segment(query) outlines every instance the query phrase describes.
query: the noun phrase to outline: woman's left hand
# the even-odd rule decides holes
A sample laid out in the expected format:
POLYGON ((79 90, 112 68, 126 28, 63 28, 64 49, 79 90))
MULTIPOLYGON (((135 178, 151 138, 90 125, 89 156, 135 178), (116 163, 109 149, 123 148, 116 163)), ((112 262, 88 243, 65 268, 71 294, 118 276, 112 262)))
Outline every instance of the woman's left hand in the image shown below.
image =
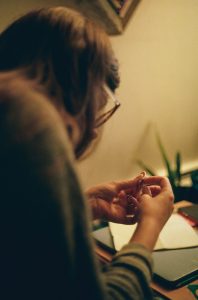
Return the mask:
POLYGON ((90 203, 94 219, 101 219, 112 222, 126 224, 132 224, 136 223, 138 219, 139 209, 138 197, 141 189, 142 180, 145 174, 143 172, 138 176, 130 180, 120 181, 116 181, 105 184, 98 185, 87 190, 86 194, 90 203))

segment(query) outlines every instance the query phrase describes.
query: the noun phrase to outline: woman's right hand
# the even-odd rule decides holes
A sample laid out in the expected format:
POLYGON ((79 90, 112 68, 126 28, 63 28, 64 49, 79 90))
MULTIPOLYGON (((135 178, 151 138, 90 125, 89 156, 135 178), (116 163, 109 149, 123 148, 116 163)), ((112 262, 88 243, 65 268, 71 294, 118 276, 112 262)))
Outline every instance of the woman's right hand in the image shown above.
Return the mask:
POLYGON ((172 213, 173 209, 173 205, 174 197, 171 185, 168 178, 159 176, 150 176, 152 177, 147 177, 143 179, 144 186, 142 191, 142 195, 139 200, 140 202, 140 217, 139 215, 140 222, 142 218, 150 220, 150 219, 154 219, 157 224, 162 228, 172 213))
POLYGON ((141 197, 139 199, 139 219, 137 227, 135 232, 131 240, 131 242, 139 243, 143 245, 147 248, 152 251, 158 238, 160 232, 167 221, 171 215, 173 210, 173 205, 174 197, 171 186, 169 181, 166 177, 156 176, 151 176, 143 179, 145 186, 143 188, 141 197))

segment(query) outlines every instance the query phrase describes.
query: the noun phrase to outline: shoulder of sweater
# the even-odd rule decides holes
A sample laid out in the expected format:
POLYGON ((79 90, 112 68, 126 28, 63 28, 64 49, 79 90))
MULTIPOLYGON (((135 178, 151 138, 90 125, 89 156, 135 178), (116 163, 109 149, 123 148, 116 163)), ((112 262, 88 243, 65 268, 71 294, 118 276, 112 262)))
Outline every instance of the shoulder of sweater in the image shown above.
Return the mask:
POLYGON ((1 129, 4 127, 10 128, 11 132, 10 133, 14 135, 17 132, 19 138, 20 132, 25 137, 30 137, 41 130, 48 129, 58 137, 67 149, 69 159, 74 163, 74 156, 67 132, 60 115, 55 107, 40 86, 33 81, 26 78, 15 72, 7 72, 3 73, 0 73, 0 103, 1 129))

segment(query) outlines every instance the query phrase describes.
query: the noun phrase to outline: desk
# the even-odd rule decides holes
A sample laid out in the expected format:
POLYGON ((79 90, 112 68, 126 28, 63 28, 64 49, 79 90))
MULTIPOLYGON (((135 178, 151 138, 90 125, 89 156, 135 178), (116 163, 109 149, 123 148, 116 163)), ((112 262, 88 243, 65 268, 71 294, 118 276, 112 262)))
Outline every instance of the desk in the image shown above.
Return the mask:
MULTIPOLYGON (((151 287, 172 300, 193 300, 198 299, 198 294, 196 299, 195 297, 188 288, 187 286, 183 286, 183 287, 172 290, 164 289, 166 288, 162 287, 154 282, 152 282, 151 287)), ((112 257, 112 254, 103 248, 102 246, 96 245, 96 253, 99 258, 99 261, 104 264, 105 264, 111 261, 112 257)), ((175 204, 175 209, 177 209, 180 207, 189 206, 187 205, 192 205, 192 204, 186 201, 182 201, 175 204)), ((194 284, 198 285, 198 279, 190 284, 188 284, 188 286, 192 284, 193 285, 194 284)))
MULTIPOLYGON (((172 290, 168 290, 164 288, 153 282, 152 281, 151 287, 172 300, 194 300, 196 299, 194 296, 186 286, 172 290)), ((112 257, 112 254, 111 254, 106 250, 98 245, 96 245, 96 253, 98 257, 100 262, 103 264, 105 264, 111 261, 112 257)), ((198 280, 195 281, 190 284, 197 284, 198 286, 198 280)))

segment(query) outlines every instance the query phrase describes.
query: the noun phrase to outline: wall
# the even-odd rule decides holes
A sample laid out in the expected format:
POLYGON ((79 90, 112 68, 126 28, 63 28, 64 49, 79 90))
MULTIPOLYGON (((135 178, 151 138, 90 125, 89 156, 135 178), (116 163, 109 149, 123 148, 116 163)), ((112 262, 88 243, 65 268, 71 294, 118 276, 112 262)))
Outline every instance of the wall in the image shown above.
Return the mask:
POLYGON ((180 150, 183 158, 183 169, 191 167, 198 167, 198 45, 198 2, 194 0, 142 0, 130 21, 123 35, 112 38, 112 43, 120 63, 120 69, 122 81, 117 96, 122 102, 122 107, 106 126, 101 144, 89 162, 81 164, 81 170, 85 184, 87 185, 102 181, 128 177, 135 175, 140 169, 135 162, 136 158, 140 158, 155 170, 163 168, 161 159, 154 134, 153 123, 157 126, 170 159, 174 160, 175 151, 180 150))
MULTIPOLYGON (((122 101, 122 106, 116 114, 106 125, 99 146, 89 159, 79 164, 79 170, 83 183, 87 186, 101 181, 112 180, 133 176, 141 170, 135 162, 136 158, 140 158, 157 170, 162 168, 162 163, 154 135, 153 124, 157 127, 170 158, 173 159, 175 152, 180 149, 183 159, 185 168, 192 165, 198 167, 198 120, 197 116, 198 106, 198 86, 197 82, 198 74, 198 0, 142 0, 131 19, 124 33, 120 36, 111 38, 114 50, 120 62, 121 84, 116 96, 122 101)), ((46 5, 62 5, 66 1, 38 0, 31 1, 14 0, 0 2, 1 15, 0 22, 0 29, 4 28, 13 18, 30 9, 46 5)))

